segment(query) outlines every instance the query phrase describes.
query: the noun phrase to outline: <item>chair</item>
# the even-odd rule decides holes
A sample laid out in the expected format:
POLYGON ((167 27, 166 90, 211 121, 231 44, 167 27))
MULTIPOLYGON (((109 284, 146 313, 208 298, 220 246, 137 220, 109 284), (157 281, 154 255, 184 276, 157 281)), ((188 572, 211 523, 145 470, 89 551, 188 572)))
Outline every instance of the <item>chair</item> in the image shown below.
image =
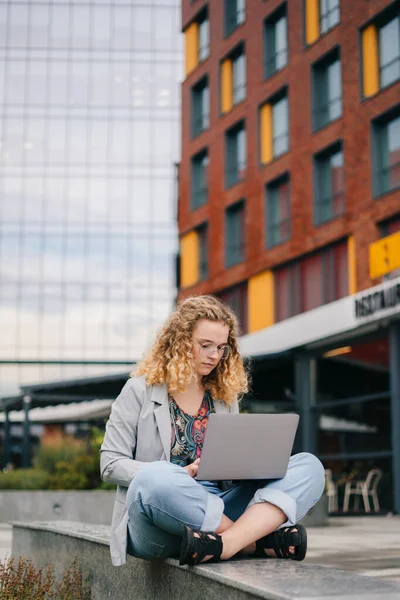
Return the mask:
POLYGON ((328 513, 335 512, 338 510, 338 504, 337 487, 336 483, 333 482, 332 477, 332 471, 329 469, 325 469, 326 487, 326 494, 328 498, 328 513))
POLYGON ((359 496, 363 497, 365 511, 370 512, 371 511, 370 507, 369 496, 372 496, 374 507, 374 511, 378 512, 380 508, 377 492, 378 484, 382 476, 382 471, 379 469, 373 469, 369 471, 365 480, 353 481, 346 482, 343 507, 343 512, 348 512, 350 495, 355 495, 355 508, 358 509, 359 505, 359 496))

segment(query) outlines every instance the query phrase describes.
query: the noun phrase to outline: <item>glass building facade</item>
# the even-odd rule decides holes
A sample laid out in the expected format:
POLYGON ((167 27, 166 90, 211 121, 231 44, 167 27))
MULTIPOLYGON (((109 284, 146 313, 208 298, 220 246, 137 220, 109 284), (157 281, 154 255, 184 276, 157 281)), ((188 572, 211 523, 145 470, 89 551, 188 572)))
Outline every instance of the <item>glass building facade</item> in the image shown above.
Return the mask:
POLYGON ((105 373, 112 367, 20 365, 21 360, 133 361, 141 356, 156 330, 171 309, 175 299, 176 207, 176 164, 179 160, 180 90, 182 55, 180 28, 180 4, 178 0, 28 1, 0 1, 0 359, 0 396, 15 393, 19 384, 105 373))

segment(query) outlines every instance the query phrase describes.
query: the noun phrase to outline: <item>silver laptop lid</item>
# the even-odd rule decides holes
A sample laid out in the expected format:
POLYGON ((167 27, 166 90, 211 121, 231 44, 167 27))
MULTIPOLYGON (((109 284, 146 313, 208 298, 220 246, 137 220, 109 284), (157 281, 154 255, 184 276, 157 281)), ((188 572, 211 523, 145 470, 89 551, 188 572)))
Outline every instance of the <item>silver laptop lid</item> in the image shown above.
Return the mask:
POLYGON ((286 473, 300 416, 293 414, 211 414, 208 422, 200 464, 197 476, 197 480, 273 479, 282 478, 286 473))

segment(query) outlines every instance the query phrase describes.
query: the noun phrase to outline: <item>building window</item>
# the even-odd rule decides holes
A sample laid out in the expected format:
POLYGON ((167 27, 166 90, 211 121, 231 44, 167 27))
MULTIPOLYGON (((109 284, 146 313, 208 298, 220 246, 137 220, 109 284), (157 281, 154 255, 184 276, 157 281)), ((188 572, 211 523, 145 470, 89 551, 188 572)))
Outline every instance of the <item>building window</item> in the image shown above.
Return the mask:
POLYGON ((193 210, 202 206, 207 203, 208 195, 208 154, 207 150, 203 150, 192 158, 191 165, 191 209, 193 210))
POLYGON ((247 281, 217 294, 220 300, 229 305, 236 315, 238 319, 241 334, 246 334, 248 331, 248 290, 247 281))
POLYGON ((344 213, 345 205, 344 178, 344 158, 341 144, 335 144, 335 146, 329 148, 316 156, 314 160, 315 193, 314 212, 314 218, 315 224, 321 224, 337 217, 344 213))
POLYGON ((243 200, 227 208, 225 214, 225 265, 227 269, 245 260, 245 204, 243 200))
POLYGON ((204 223, 197 228, 199 248, 199 280, 202 281, 206 280, 208 277, 208 265, 209 247, 208 224, 204 223))
POLYGON ((209 56, 210 46, 209 21, 207 12, 202 17, 199 21, 198 34, 198 61, 200 62, 205 60, 209 56))
POLYGON ((288 98, 286 89, 278 94, 275 98, 260 107, 260 159, 262 164, 267 164, 274 158, 276 158, 288 151, 289 147, 289 127, 288 98))
POLYGON ((185 31, 185 70, 187 76, 199 65, 197 64, 206 59, 209 55, 210 48, 209 25, 208 13, 206 9, 189 25, 185 31))
POLYGON ((338 118, 342 115, 342 96, 341 73, 341 64, 339 50, 337 49, 316 63, 313 67, 312 73, 313 83, 313 128, 315 130, 338 118))
POLYGON ((245 21, 246 0, 224 0, 225 14, 225 34, 226 36, 233 32, 233 30, 245 21))
POLYGON ((289 130, 288 107, 288 99, 286 95, 272 103, 272 128, 273 150, 273 156, 277 157, 288 151, 289 145, 289 130))
POLYGON ((345 241, 309 255, 295 262, 278 269, 274 272, 275 292, 276 321, 280 321, 342 298, 348 296, 348 258, 347 241, 345 241))
POLYGON ((229 112, 235 104, 237 104, 244 100, 246 96, 246 61, 244 45, 240 44, 229 56, 222 61, 221 66, 221 109, 223 113, 229 112))
POLYGON ((264 22, 264 68, 265 78, 269 77, 286 66, 288 61, 287 19, 286 12, 286 5, 280 8, 273 15, 267 18, 264 22))
POLYGON ((400 107, 397 108, 385 116, 373 122, 372 127, 373 169, 373 177, 374 195, 378 196, 400 187, 400 107))
POLYGON ((397 10, 397 15, 392 18, 386 23, 379 27, 379 73, 380 87, 383 88, 391 84, 400 78, 400 4, 397 10))
POLYGON ((362 42, 363 91, 364 97, 368 97, 377 93, 381 89, 399 80, 400 78, 400 2, 396 2, 389 6, 387 10, 383 11, 375 20, 362 30, 361 38, 362 42))
POLYGON ((244 122, 241 122, 233 127, 226 133, 225 140, 225 186, 228 188, 234 185, 245 177, 247 156, 246 145, 246 132, 244 122))
POLYGON ((266 235, 267 247, 270 248, 286 241, 290 238, 290 187, 288 174, 266 185, 266 235))
POLYGON ((319 4, 320 18, 320 34, 326 33, 328 31, 338 24, 340 20, 340 4, 339 0, 320 0, 319 4))
POLYGON ((208 77, 204 78, 192 88, 192 135, 194 137, 200 134, 209 127, 209 92, 208 77))
POLYGON ((381 232, 381 237, 386 237, 395 233, 400 232, 400 213, 381 224, 380 228, 381 232))

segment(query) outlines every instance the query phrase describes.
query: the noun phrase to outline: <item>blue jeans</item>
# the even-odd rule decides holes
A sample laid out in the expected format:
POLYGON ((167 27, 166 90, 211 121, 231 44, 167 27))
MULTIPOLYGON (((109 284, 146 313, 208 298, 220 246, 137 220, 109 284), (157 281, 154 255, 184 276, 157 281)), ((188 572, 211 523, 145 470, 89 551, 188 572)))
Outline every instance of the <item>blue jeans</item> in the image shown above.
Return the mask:
POLYGON ((325 477, 324 469, 320 461, 310 453, 300 453, 291 457, 286 475, 280 480, 251 480, 239 483, 227 491, 222 492, 214 482, 199 482, 189 476, 184 468, 165 461, 150 462, 138 473, 129 486, 126 503, 129 517, 128 524, 128 551, 131 555, 148 560, 179 556, 182 535, 185 524, 196 530, 215 531, 220 524, 223 513, 235 522, 248 507, 255 503, 268 502, 280 508, 287 517, 287 521, 280 527, 295 525, 319 499, 324 489, 325 477))

